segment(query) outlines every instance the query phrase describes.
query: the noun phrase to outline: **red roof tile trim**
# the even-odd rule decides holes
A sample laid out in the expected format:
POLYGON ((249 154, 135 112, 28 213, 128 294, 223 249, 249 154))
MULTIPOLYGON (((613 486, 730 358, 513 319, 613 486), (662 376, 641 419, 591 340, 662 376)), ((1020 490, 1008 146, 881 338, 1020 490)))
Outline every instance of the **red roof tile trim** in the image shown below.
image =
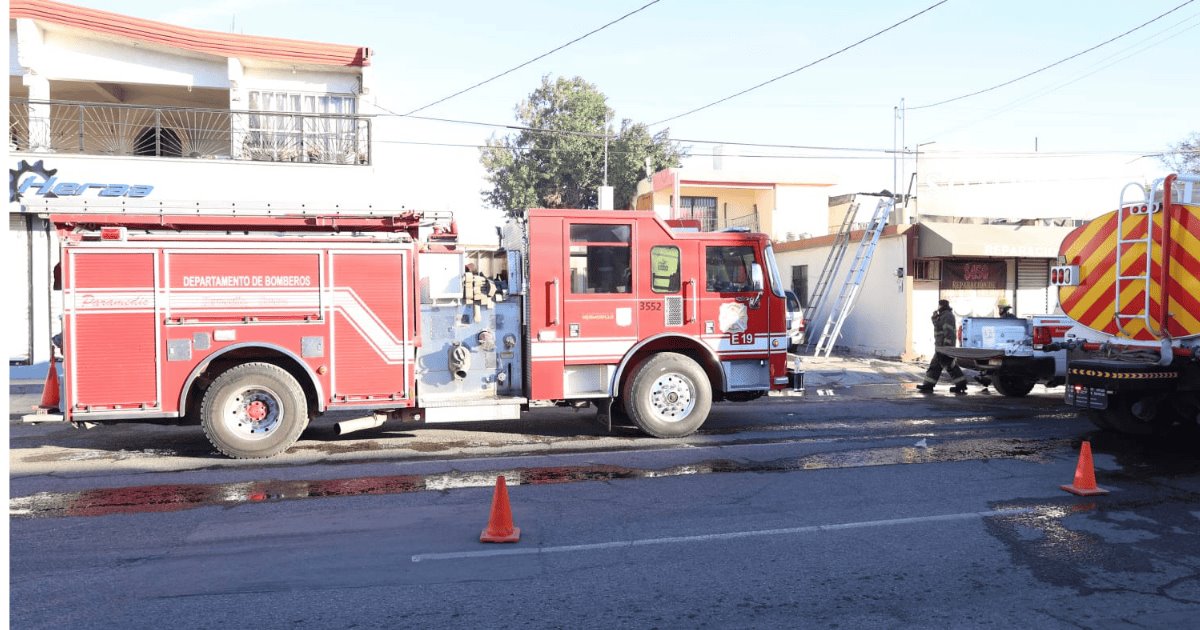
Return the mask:
POLYGON ((103 34, 157 44, 163 46, 228 57, 247 57, 297 63, 337 66, 365 66, 369 64, 369 48, 363 47, 234 34, 188 28, 44 0, 10 0, 10 18, 27 18, 103 34))

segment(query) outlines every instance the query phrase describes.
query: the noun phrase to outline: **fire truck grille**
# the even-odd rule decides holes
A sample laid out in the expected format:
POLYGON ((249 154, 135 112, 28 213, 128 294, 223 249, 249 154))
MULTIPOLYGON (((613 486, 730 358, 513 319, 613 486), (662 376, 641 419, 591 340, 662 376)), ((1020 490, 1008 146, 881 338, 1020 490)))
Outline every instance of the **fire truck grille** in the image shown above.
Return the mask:
POLYGON ((683 325, 683 306, 684 304, 682 296, 666 296, 664 299, 665 303, 664 307, 665 325, 670 326, 679 326, 683 325))

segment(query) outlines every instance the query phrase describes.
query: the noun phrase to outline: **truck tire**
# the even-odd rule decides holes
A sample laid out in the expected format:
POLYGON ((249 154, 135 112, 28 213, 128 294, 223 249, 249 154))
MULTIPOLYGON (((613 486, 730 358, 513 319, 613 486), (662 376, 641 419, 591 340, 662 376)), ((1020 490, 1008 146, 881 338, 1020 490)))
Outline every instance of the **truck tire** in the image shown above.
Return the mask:
POLYGON ((293 376, 278 366, 266 363, 246 363, 231 368, 219 375, 206 390, 200 408, 201 424, 208 439, 222 453, 234 459, 251 459, 271 457, 284 451, 296 442, 308 423, 308 411, 304 392, 293 376))
POLYGON ((1093 424, 1101 428, 1131 435, 1149 435, 1155 432, 1158 425, 1154 419, 1146 420, 1139 418, 1133 413, 1132 406, 1136 401, 1128 396, 1115 395, 1110 398, 1108 408, 1103 410, 1091 410, 1090 414, 1093 424))
POLYGON ((733 402, 749 402, 758 399, 767 394, 767 392, 762 390, 757 390, 755 391, 750 391, 728 392, 723 395, 726 401, 733 402))
POLYGON ((624 385, 623 397, 628 415, 642 431, 654 437, 669 438, 684 437, 696 431, 708 416, 712 402, 711 386, 706 373, 697 363, 688 357, 677 353, 660 353, 641 363, 624 385))
POLYGON ((1009 397, 1023 397, 1029 394, 1035 384, 1035 380, 1030 376, 1009 371, 1001 370, 992 376, 991 383, 995 390, 1002 395, 1009 397))

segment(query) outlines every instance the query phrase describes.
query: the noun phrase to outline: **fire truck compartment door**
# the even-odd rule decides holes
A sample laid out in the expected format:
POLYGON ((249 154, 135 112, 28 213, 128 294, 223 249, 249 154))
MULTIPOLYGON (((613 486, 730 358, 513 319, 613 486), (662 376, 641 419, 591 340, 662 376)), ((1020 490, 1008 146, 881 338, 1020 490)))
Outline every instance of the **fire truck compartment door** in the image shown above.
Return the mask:
POLYGON ((335 251, 330 254, 330 283, 333 295, 332 340, 332 371, 331 390, 334 403, 359 403, 378 400, 402 400, 410 398, 413 388, 414 324, 417 294, 413 287, 411 251, 335 251))
POLYGON ((68 400, 74 416, 79 418, 89 413, 118 412, 125 414, 138 411, 157 412, 161 410, 161 386, 158 376, 160 361, 159 328, 156 321, 156 282, 159 254, 152 250, 66 248, 64 295, 68 400))

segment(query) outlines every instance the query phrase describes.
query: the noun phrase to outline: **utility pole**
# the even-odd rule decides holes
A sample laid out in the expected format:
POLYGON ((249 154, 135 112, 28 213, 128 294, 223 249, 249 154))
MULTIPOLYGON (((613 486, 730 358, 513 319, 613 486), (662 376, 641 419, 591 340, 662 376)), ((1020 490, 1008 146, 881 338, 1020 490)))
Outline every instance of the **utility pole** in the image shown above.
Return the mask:
POLYGON ((917 193, 914 197, 913 211, 913 215, 919 222, 919 157, 921 153, 921 147, 937 143, 935 140, 922 143, 918 143, 915 148, 914 165, 914 182, 917 193))

